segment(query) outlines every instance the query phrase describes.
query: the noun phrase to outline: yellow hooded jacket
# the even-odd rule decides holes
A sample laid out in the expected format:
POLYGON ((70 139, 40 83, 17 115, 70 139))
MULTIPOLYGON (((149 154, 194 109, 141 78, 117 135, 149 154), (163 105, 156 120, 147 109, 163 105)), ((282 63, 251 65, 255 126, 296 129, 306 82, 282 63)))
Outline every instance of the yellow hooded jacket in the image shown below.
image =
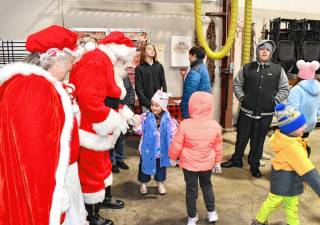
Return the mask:
POLYGON ((303 181, 305 181, 309 184, 311 182, 312 189, 315 184, 316 190, 315 191, 320 194, 320 177, 313 164, 308 157, 306 147, 306 143, 302 138, 298 137, 291 137, 286 135, 282 133, 277 129, 274 134, 269 141, 271 147, 275 153, 275 157, 272 161, 271 182, 271 193, 283 196, 293 196, 298 195, 302 193, 304 188, 303 181), (315 178, 316 182, 313 182, 315 178), (305 176, 307 179, 306 181, 305 176))

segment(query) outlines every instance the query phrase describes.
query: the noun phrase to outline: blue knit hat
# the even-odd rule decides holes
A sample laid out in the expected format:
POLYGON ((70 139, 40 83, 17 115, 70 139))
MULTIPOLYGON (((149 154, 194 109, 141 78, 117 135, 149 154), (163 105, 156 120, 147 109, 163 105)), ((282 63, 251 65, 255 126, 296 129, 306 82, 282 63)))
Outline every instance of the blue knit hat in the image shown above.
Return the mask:
POLYGON ((277 119, 277 124, 281 132, 285 134, 289 134, 293 132, 306 124, 306 120, 304 116, 293 108, 282 103, 275 105, 275 115, 277 119))

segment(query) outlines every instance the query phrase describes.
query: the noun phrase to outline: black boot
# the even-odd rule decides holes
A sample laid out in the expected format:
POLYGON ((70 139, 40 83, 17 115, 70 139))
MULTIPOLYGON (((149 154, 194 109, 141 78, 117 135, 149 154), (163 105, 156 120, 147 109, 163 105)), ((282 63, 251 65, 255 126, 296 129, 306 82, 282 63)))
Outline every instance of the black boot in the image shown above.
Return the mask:
POLYGON ((252 224, 250 225, 268 225, 268 222, 262 223, 258 222, 257 220, 253 220, 252 224))
POLYGON ((243 164, 240 160, 240 162, 232 160, 231 158, 230 160, 229 160, 225 162, 221 163, 221 167, 226 168, 239 167, 239 168, 243 167, 243 164))
POLYGON ((105 198, 102 204, 102 208, 103 208, 120 209, 124 207, 124 202, 121 200, 117 200, 112 198, 111 192, 111 188, 110 186, 105 189, 105 198))
POLYGON ((88 214, 87 219, 87 220, 89 223, 89 225, 114 225, 113 221, 108 219, 105 219, 99 215, 99 210, 101 206, 101 203, 96 203, 98 204, 85 204, 85 207, 88 214))
POLYGON ((250 172, 253 177, 260 178, 262 175, 260 170, 258 169, 260 168, 250 168, 250 172))

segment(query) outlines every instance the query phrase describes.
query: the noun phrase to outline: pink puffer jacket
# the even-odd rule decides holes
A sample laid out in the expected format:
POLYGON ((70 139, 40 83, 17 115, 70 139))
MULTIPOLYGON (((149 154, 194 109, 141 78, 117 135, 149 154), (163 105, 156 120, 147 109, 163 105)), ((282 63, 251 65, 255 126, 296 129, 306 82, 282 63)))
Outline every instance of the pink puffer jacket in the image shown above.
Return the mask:
POLYGON ((222 130, 220 125, 216 121, 212 119, 213 107, 213 98, 211 94, 204 92, 194 92, 190 98, 189 103, 189 108, 190 118, 182 121, 170 147, 169 155, 172 160, 180 159, 179 166, 190 171, 207 171, 212 170, 215 164, 221 162, 222 156, 222 130))

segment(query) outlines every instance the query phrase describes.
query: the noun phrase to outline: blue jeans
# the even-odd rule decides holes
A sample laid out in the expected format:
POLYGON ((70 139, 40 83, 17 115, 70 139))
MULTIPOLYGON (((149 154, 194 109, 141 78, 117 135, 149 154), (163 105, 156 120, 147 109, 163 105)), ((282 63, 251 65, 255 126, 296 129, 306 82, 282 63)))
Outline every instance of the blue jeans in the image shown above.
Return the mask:
POLYGON ((120 162, 124 160, 125 148, 125 136, 121 133, 115 145, 114 149, 111 149, 110 152, 110 158, 112 162, 113 165, 117 164, 116 163, 116 162, 120 162))
MULTIPOLYGON (((165 167, 160 167, 160 158, 157 158, 156 161, 156 174, 154 176, 154 180, 158 182, 164 182, 166 179, 166 172, 167 168, 165 167)), ((142 167, 141 156, 140 159, 138 175, 138 181, 142 183, 146 183, 150 181, 151 179, 151 175, 148 175, 142 172, 142 167)))

